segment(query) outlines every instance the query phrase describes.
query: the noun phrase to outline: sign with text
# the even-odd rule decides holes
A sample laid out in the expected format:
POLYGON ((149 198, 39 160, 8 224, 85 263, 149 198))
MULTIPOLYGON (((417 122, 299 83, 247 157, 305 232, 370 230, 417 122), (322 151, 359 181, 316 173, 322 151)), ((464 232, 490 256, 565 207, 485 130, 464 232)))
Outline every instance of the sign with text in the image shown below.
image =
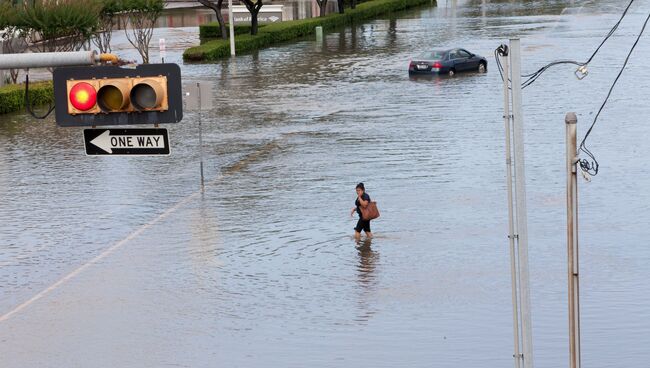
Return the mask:
POLYGON ((85 146, 87 155, 169 155, 170 149, 167 129, 84 129, 84 136, 85 146))
MULTIPOLYGON (((283 21, 283 5, 275 4, 273 5, 269 4, 263 6, 258 14, 258 23, 274 23, 283 21)), ((246 24, 251 24, 251 15, 247 8, 243 4, 238 6, 233 6, 232 10, 234 22, 235 25, 246 24)))

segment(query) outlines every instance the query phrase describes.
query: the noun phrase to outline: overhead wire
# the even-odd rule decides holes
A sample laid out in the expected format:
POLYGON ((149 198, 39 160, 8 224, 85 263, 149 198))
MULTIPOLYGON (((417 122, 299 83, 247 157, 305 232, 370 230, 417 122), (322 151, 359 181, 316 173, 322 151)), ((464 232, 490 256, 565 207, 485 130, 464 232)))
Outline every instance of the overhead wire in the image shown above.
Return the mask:
POLYGON ((49 108, 47 112, 43 115, 37 115, 33 110, 32 102, 29 97, 29 73, 26 73, 25 78, 25 90, 24 101, 26 110, 33 118, 37 119, 42 120, 46 118, 53 112, 55 108, 55 104, 51 103, 49 108))
MULTIPOLYGON (((630 0, 617 22, 613 26, 605 36, 601 42, 588 59, 584 62, 572 60, 557 60, 549 63, 540 68, 536 72, 521 75, 522 78, 528 78, 522 82, 522 89, 526 88, 531 85, 545 72, 552 67, 557 65, 568 64, 576 65, 580 67, 586 67, 594 58, 598 53, 602 47, 617 30, 633 4, 637 0, 630 0)), ((502 78, 502 80, 504 79, 501 64, 497 54, 498 48, 495 52, 496 63, 502 78)))
MULTIPOLYGON (((641 30, 630 50, 620 70, 612 84, 591 125, 581 142, 579 147, 579 151, 585 153, 590 159, 579 159, 578 162, 584 173, 593 176, 597 175, 599 166, 594 154, 587 148, 586 141, 597 122, 599 117, 607 103, 616 85, 627 65, 632 54, 645 30, 650 18, 649 13, 641 30)), ((576 65, 580 67, 576 72, 584 73, 583 78, 586 73, 585 67, 591 62, 598 53, 602 47, 617 30, 633 4, 636 0, 630 0, 620 17, 588 59, 584 62, 580 62, 572 60, 560 60, 554 61, 544 66, 532 73, 522 75, 526 80, 522 82, 522 89, 531 85, 546 71, 552 67, 557 65, 566 64, 576 65)), ((504 50, 504 45, 502 45, 494 51, 498 71, 505 82, 506 75, 504 78, 503 69, 499 56, 507 56, 507 49, 504 50)))
POLYGON ((587 138, 588 138, 597 122, 600 115, 608 101, 616 85, 627 65, 632 54, 644 32, 648 23, 650 20, 650 14, 648 14, 642 27, 623 64, 611 86, 590 127, 581 142, 579 147, 579 151, 584 152, 590 159, 581 159, 578 161, 581 168, 584 172, 592 176, 594 176, 598 174, 599 165, 593 153, 587 148, 586 143, 587 138))

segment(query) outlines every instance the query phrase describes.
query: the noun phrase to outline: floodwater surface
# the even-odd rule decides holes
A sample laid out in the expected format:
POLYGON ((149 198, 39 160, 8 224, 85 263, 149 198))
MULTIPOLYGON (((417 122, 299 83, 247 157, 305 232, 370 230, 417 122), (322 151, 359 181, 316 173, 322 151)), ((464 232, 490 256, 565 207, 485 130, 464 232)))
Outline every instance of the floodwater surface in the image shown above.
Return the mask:
MULTIPOLYGON (((309 39, 214 63, 182 66, 184 81, 213 84, 212 108, 201 113, 186 111, 183 122, 169 127, 172 155, 164 157, 89 157, 84 154, 82 128, 57 128, 52 120, 35 121, 22 114, 0 116, 0 367, 507 367, 513 364, 512 308, 508 248, 502 86, 492 52, 510 37, 522 38, 523 72, 527 74, 555 59, 586 60, 617 20, 625 5, 620 1, 439 1, 438 7, 426 7, 326 34, 323 44, 309 39), (459 46, 489 58, 488 72, 447 78, 408 78, 408 60, 425 50, 459 46), (362 181, 383 215, 371 224, 375 238, 356 243, 352 236, 356 220, 349 217, 357 183, 362 181), (205 190, 199 188, 199 121, 203 129, 205 190)), ((643 36, 588 142, 602 168, 591 183, 580 182, 580 251, 583 365, 596 368, 642 366, 650 359, 650 308, 649 269, 650 175, 644 164, 650 154, 647 104, 650 46, 643 36)), ((524 93, 534 359, 537 367, 560 367, 568 364, 565 205, 565 113, 577 111, 579 137, 585 133, 642 25, 650 1, 635 4, 621 26, 589 66, 589 77, 577 81, 572 65, 550 69, 524 93)), ((168 61, 180 62, 180 47, 168 38, 168 61)), ((192 29, 175 29, 183 43, 192 29)))

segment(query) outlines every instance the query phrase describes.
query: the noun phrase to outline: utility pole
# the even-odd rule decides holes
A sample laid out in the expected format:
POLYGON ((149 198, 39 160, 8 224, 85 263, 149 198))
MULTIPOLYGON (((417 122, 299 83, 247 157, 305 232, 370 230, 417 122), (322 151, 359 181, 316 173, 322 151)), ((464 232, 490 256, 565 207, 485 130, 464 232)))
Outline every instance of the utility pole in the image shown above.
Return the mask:
POLYGON ((569 315, 569 337, 570 359, 570 368, 580 368, 581 364, 580 347, 580 324, 579 301, 578 236, 578 210, 577 175, 577 145, 576 141, 577 131, 577 117, 575 113, 571 112, 566 114, 565 120, 566 130, 566 152, 567 174, 567 243, 568 265, 568 293, 569 315))
POLYGON ((508 218, 509 232, 508 237, 509 241, 512 291, 513 325, 514 351, 513 355, 515 368, 521 368, 522 356, 520 352, 519 315, 517 283, 518 275, 516 255, 515 234, 515 224, 513 204, 514 203, 513 190, 512 161, 511 144, 512 146, 511 135, 510 92, 508 48, 504 44, 499 49, 499 57, 503 66, 504 84, 504 113, 506 164, 507 189, 508 203, 508 218))
POLYGON ((532 324, 529 279, 528 252, 527 219, 525 175, 524 140, 521 75, 521 64, 520 39, 510 39, 510 50, 512 89, 513 133, 513 138, 515 169, 515 186, 517 225, 520 303, 521 313, 522 348, 524 368, 533 368, 532 324))
POLYGON ((533 368, 532 326, 529 278, 527 223, 525 176, 524 138, 522 103, 520 39, 510 39, 510 47, 502 46, 498 50, 502 56, 509 55, 510 64, 505 61, 506 71, 504 78, 504 117, 506 132, 506 155, 509 208, 509 229, 513 308, 513 324, 515 343, 515 368, 533 368), (510 100, 512 104, 512 116, 509 108, 510 100), (514 179, 511 170, 514 161, 514 179), (514 195, 511 187, 514 180, 514 195), (511 144, 514 152, 510 152, 511 144), (512 140, 509 133, 512 132, 512 140))

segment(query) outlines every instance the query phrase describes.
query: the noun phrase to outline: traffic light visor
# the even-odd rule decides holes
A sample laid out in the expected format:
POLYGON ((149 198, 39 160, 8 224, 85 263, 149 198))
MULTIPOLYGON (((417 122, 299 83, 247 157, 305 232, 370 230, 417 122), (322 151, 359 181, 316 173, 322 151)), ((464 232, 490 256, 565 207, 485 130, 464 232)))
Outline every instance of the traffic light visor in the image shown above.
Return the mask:
POLYGON ((97 93, 95 89, 91 84, 85 82, 81 82, 76 84, 70 89, 69 96, 69 100, 73 107, 78 110, 82 111, 86 111, 91 109, 95 106, 97 99, 97 93))

